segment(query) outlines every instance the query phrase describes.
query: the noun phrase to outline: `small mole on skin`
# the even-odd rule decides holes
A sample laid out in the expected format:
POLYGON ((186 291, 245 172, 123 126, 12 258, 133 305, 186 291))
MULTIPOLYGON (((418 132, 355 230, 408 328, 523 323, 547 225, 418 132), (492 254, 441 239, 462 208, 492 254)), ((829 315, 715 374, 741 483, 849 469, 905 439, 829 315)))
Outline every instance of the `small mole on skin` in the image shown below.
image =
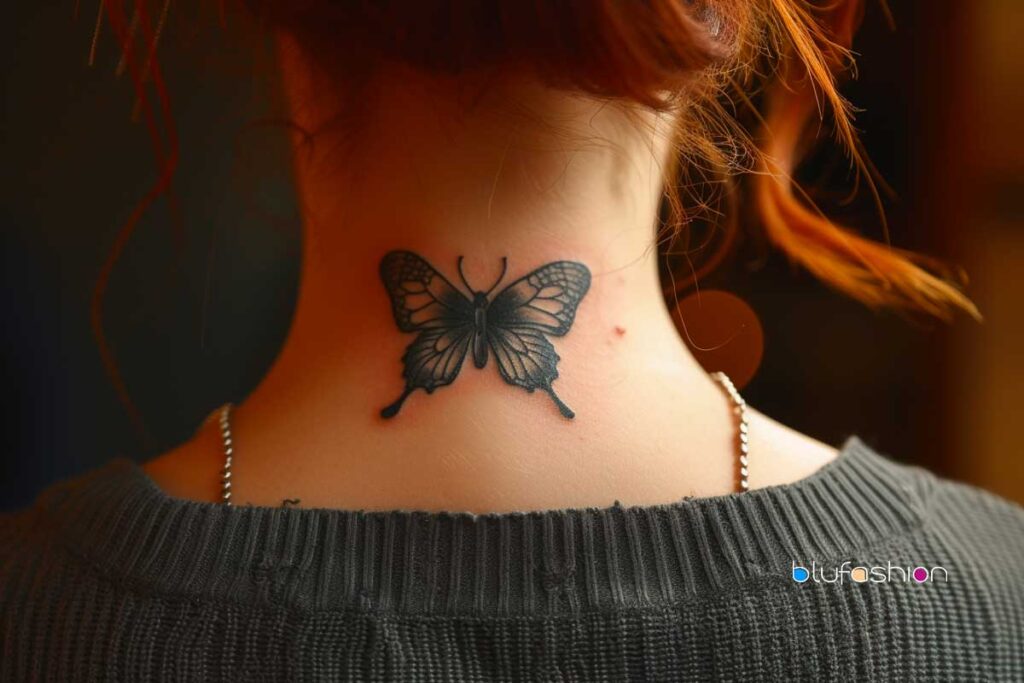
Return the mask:
POLYGON ((626 332, 626 328, 616 325, 614 328, 615 333, 619 336, 623 336, 626 332))

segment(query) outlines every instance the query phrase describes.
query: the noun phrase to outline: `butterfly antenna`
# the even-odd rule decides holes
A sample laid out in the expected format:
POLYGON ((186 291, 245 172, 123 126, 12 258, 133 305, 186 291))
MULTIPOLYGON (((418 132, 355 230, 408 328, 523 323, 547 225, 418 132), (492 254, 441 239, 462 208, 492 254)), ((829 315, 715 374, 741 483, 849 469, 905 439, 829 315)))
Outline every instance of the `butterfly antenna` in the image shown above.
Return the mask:
POLYGON ((502 268, 501 273, 498 278, 491 287, 487 290, 486 295, 490 295, 491 293, 503 279, 506 273, 507 269, 507 257, 502 257, 502 268))
POLYGON ((457 262, 457 267, 460 278, 463 283, 470 294, 470 295, 474 295, 474 291, 468 282, 463 272, 462 264, 464 256, 459 256, 457 262))

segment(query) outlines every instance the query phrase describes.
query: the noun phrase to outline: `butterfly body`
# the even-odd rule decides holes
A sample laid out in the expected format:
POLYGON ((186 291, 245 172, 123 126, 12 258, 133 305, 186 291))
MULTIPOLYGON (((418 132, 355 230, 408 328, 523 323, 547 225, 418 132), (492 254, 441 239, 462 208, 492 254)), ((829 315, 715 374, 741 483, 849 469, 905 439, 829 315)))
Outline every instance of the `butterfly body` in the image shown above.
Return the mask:
POLYGON ((488 358, 487 325, 487 309, 490 303, 486 294, 482 292, 475 292, 473 301, 474 307, 474 321, 475 327, 472 345, 474 364, 478 369, 483 369, 486 365, 488 358))
POLYGON ((564 417, 572 418, 575 414, 555 393, 551 385, 558 376, 557 368, 558 356, 546 335, 563 337, 571 328, 577 307, 589 288, 590 272, 583 264, 569 261, 556 261, 537 269, 507 286, 492 299, 490 295, 504 277, 508 259, 503 259, 501 276, 487 292, 474 290, 463 275, 460 258, 457 269, 468 294, 461 292, 421 257, 409 251, 388 252, 381 263, 381 278, 390 297, 395 321, 401 331, 419 333, 403 354, 405 388, 401 396, 380 412, 383 418, 394 418, 408 396, 418 388, 428 393, 454 382, 468 353, 472 353, 474 366, 483 369, 493 354, 501 377, 509 384, 523 388, 530 392, 540 389, 549 395, 564 417))

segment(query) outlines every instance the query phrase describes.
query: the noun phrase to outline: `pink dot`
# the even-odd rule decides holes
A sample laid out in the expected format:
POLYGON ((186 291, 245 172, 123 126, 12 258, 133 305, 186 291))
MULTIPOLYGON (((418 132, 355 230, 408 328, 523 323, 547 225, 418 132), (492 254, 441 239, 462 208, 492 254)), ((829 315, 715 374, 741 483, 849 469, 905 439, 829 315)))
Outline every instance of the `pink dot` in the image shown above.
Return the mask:
POLYGON ((928 578, 928 572, 926 568, 918 566, 920 567, 915 568, 913 572, 913 577, 917 582, 921 583, 925 582, 928 578))

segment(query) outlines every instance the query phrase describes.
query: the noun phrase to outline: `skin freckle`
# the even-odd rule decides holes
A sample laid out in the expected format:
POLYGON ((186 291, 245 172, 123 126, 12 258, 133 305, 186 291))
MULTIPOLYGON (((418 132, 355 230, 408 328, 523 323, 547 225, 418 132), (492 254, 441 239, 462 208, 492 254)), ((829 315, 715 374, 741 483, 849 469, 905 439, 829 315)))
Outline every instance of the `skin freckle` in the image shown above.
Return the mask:
POLYGON ((626 331, 624 327, 616 325, 614 329, 615 334, 620 337, 625 335, 626 331))

